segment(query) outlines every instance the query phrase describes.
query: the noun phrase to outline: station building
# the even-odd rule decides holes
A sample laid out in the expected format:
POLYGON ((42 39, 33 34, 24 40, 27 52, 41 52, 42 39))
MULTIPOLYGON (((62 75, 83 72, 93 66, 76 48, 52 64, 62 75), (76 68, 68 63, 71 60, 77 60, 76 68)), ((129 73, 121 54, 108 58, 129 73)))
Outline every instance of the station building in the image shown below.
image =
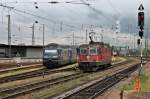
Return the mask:
MULTIPOLYGON (((25 58, 42 58, 43 52, 43 46, 39 46, 38 44, 38 46, 26 45, 11 45, 11 57, 17 57, 17 56, 25 58)), ((10 46, 5 44, 0 44, 0 58, 8 58, 9 54, 9 50, 10 46)))

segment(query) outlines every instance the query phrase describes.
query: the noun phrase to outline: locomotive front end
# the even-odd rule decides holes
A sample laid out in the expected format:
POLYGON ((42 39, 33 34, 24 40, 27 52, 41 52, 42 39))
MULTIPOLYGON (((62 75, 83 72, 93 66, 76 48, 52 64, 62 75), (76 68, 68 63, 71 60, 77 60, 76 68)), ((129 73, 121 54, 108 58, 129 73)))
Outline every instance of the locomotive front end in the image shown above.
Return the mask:
POLYGON ((103 42, 94 42, 90 44, 84 44, 79 47, 78 56, 78 60, 79 68, 84 71, 97 71, 99 69, 104 68, 110 66, 111 62, 111 52, 110 48, 108 44, 104 44, 103 42))
POLYGON ((43 53, 43 65, 47 67, 48 68, 52 68, 58 65, 58 53, 57 49, 45 49, 43 53))
POLYGON ((90 46, 86 45, 88 46, 82 46, 78 49, 80 49, 78 57, 78 61, 79 67, 81 70, 88 71, 94 71, 98 69, 98 65, 100 65, 101 58, 100 54, 101 54, 100 48, 96 46, 90 46))

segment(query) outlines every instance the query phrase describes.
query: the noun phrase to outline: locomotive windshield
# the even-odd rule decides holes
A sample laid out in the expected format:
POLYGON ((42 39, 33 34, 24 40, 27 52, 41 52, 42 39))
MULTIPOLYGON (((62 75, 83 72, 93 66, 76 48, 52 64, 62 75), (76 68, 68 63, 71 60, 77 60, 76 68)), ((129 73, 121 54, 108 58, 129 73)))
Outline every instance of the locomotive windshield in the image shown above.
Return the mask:
POLYGON ((100 54, 101 53, 100 48, 94 47, 87 47, 85 48, 80 48, 80 54, 87 55, 93 55, 100 54))
POLYGON ((57 58, 57 54, 58 56, 57 50, 45 50, 44 53, 44 58, 57 58))
POLYGON ((90 48, 89 52, 91 54, 89 55, 97 54, 97 48, 90 48))
POLYGON ((80 54, 88 54, 88 50, 85 48, 81 48, 80 50, 80 54))

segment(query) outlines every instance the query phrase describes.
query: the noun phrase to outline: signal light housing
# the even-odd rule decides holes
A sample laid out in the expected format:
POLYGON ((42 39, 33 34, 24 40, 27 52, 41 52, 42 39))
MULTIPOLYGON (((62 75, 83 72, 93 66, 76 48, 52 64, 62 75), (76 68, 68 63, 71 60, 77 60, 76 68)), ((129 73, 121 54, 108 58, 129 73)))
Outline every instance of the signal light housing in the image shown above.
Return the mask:
POLYGON ((140 29, 141 31, 145 29, 144 28, 143 26, 140 26, 140 29))
POLYGON ((138 39, 137 42, 138 45, 140 45, 140 39, 138 39))
POLYGON ((144 12, 139 12, 138 15, 138 26, 144 26, 144 12))
POLYGON ((142 32, 144 31, 139 31, 139 35, 142 40, 142 38, 144 33, 142 32))

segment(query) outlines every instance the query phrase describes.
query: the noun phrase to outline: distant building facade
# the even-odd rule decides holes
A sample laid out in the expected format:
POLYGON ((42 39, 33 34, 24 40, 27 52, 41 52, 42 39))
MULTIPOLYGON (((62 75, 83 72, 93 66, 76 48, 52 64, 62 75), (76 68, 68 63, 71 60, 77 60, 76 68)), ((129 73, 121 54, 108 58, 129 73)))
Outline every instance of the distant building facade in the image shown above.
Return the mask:
MULTIPOLYGON (((42 58, 43 54, 43 46, 38 46, 24 45, 11 45, 11 57, 17 57, 32 58, 42 58)), ((9 54, 8 55, 9 51, 9 45, 1 44, 0 45, 0 58, 8 58, 9 54)))

